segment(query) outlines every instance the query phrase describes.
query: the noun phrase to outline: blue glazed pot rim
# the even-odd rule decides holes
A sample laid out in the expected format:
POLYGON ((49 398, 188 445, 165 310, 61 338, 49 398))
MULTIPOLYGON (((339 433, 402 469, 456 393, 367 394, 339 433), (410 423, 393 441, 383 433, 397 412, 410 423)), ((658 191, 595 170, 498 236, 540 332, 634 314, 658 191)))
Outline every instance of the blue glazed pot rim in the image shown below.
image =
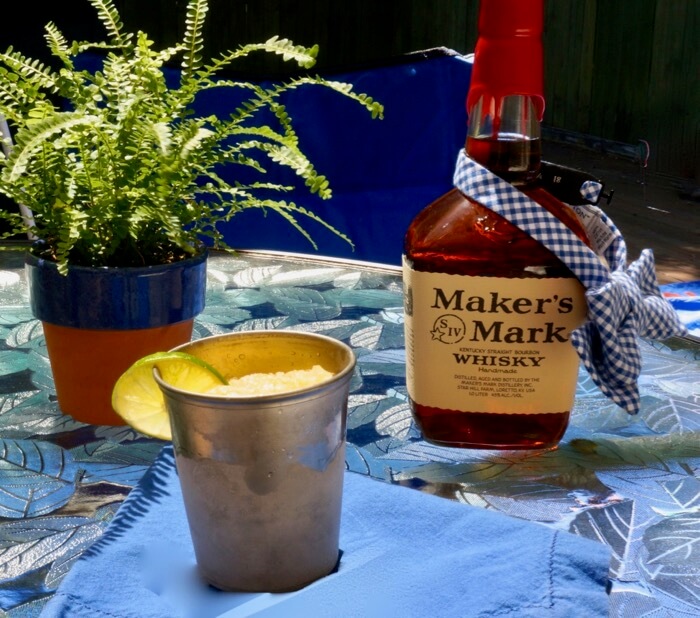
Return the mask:
POLYGON ((124 330, 159 327, 190 319, 199 314, 204 308, 206 287, 206 265, 209 251, 205 250, 191 258, 169 264, 139 267, 101 267, 69 266, 67 275, 59 274, 56 263, 27 253, 25 260, 25 269, 29 286, 30 305, 34 315, 40 320, 61 326, 107 330, 124 330))

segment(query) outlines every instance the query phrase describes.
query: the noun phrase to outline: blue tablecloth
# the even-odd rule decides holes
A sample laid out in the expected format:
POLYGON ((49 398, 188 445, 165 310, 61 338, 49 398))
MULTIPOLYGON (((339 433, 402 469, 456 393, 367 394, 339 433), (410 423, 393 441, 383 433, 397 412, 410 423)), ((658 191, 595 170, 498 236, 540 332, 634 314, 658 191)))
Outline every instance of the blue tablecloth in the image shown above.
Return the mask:
POLYGON ((690 335, 700 339, 700 281, 689 281, 687 282, 680 282, 661 286, 662 293, 668 300, 677 312, 682 322, 688 329, 690 335))
MULTIPOLYGON (((449 499, 460 509, 468 505, 606 544, 611 549, 609 617, 699 615, 700 565, 697 501, 700 463, 700 345, 689 339, 658 343, 641 342, 644 363, 640 386, 644 408, 633 418, 604 398, 582 369, 571 423, 558 449, 544 452, 502 452, 441 448, 424 442, 411 417, 406 390, 401 277, 399 269, 321 260, 318 256, 239 254, 234 256, 213 252, 208 267, 207 307, 195 322, 195 338, 254 328, 299 329, 333 336, 351 345, 359 361, 350 392, 346 465, 350 471, 392 484, 405 485, 449 499)), ((0 541, 0 609, 10 618, 35 617, 75 566, 83 567, 79 558, 102 536, 123 500, 162 450, 163 444, 126 428, 83 425, 62 414, 57 406, 42 330, 29 311, 22 253, 0 252, 0 541)), ((113 579, 103 593, 129 594, 126 582, 113 579)), ((194 564, 171 561, 173 568, 192 576, 194 564)), ((172 536, 159 526, 153 540, 165 545, 172 536)), ((507 573, 509 553, 497 561, 499 571, 507 573)))
POLYGON ((171 446, 166 447, 118 512, 103 537, 77 561, 42 614, 46 617, 203 618, 218 616, 342 617, 399 616, 403 618, 485 616, 594 618, 608 615, 607 583, 611 550, 605 545, 547 527, 376 480, 354 473, 346 472, 341 533, 342 556, 338 571, 299 591, 282 594, 224 593, 206 585, 198 577, 171 446))

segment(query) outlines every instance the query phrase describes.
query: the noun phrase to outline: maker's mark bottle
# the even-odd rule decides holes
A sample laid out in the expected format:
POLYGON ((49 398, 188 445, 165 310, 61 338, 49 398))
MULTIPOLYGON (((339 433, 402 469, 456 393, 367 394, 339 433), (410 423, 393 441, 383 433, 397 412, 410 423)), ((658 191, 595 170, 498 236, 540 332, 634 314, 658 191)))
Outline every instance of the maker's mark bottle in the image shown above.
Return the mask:
MULTIPOLYGON (((575 394, 579 361, 568 334, 585 321, 586 307, 584 288, 566 266, 551 252, 505 218, 453 188, 421 212, 410 225, 404 242, 404 278, 406 323, 407 382, 413 415, 426 440, 445 446, 492 449, 535 449, 556 446, 566 429, 575 394)), ((542 0, 482 0, 472 79, 467 104, 469 120, 466 155, 523 192, 585 240, 585 233, 572 211, 537 185, 540 168, 540 123, 544 107, 542 83, 542 0)))

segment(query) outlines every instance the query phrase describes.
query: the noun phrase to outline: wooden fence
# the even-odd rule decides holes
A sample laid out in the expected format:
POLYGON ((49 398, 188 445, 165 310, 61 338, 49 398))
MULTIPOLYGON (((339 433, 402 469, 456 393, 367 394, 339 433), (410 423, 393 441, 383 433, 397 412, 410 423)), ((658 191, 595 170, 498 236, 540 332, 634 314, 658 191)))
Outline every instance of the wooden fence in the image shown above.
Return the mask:
POLYGON ((648 143, 650 151, 649 168, 659 173, 700 180, 700 22, 700 1, 689 0, 549 0, 546 16, 546 68, 548 111, 546 122, 552 127, 579 134, 591 142, 598 142, 601 148, 624 146, 644 152, 648 143))
MULTIPOLYGON (((700 10, 699 0, 546 0, 545 42, 546 126, 553 136, 632 157, 645 157, 648 144, 650 171, 681 178, 700 180, 700 10)), ((207 27, 208 53, 279 35, 301 44, 321 46, 317 70, 330 71, 383 61, 408 52, 442 46, 470 54, 475 43, 478 0, 211 0, 207 27)), ((102 36, 86 0, 66 0, 37 9, 35 3, 16 3, 12 27, 3 26, 0 42, 24 48, 41 36, 41 26, 51 19, 68 35, 102 36)), ((181 33, 185 0, 114 0, 127 27, 144 29, 160 44, 174 41, 181 33)), ((283 65, 260 55, 242 68, 260 74, 281 74, 283 65)))

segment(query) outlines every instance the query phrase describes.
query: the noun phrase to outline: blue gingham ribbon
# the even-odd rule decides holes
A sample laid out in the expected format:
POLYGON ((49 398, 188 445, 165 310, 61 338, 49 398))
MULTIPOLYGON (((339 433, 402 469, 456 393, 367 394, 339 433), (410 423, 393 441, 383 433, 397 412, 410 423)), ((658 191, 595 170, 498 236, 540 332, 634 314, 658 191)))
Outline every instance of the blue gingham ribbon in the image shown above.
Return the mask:
POLYGON ((592 203, 596 203, 600 194, 602 187, 601 183, 596 182, 591 180, 586 180, 582 185, 580 189, 580 194, 588 201, 592 203))
MULTIPOLYGON (((454 184, 462 193, 505 218, 553 252, 573 273, 586 289, 588 308, 586 323, 571 333, 571 340, 589 374, 604 394, 629 413, 636 414, 641 406, 637 382, 641 369, 641 355, 638 344, 638 337, 660 340, 686 332, 672 306, 661 294, 657 283, 652 250, 645 249, 638 260, 627 266, 627 252, 623 237, 612 221, 601 211, 597 214, 611 232, 612 240, 602 254, 608 265, 557 218, 513 186, 469 158, 462 149, 459 155, 454 176, 454 184)), ((586 187, 594 200, 596 187, 586 187)))

